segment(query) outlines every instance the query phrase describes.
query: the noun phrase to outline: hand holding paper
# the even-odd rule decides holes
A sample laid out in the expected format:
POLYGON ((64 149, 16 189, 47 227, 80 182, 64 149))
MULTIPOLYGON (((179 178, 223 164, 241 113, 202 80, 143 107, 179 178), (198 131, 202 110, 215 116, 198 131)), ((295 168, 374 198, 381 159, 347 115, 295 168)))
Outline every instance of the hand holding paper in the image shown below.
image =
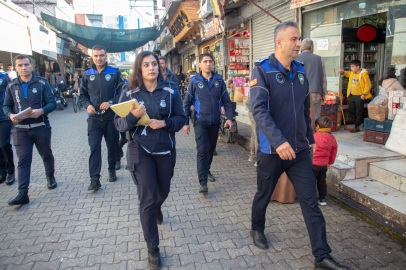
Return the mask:
POLYGON ((137 126, 148 126, 147 121, 149 120, 149 116, 147 115, 145 106, 141 105, 134 99, 128 101, 113 105, 110 108, 119 116, 123 118, 127 117, 128 114, 131 113, 137 118, 140 119, 137 124, 137 126))
POLYGON ((139 119, 144 115, 146 114, 146 109, 144 105, 140 105, 136 110, 135 105, 136 104, 132 104, 131 106, 131 110, 130 111, 135 117, 139 119))

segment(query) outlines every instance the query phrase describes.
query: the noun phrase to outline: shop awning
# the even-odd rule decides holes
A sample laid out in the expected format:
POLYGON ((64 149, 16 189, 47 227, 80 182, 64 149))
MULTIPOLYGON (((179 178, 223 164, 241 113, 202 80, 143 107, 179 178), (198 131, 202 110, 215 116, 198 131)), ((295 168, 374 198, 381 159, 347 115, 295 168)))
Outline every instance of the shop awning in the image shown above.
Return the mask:
POLYGON ((166 12, 159 23, 159 28, 157 29, 163 29, 168 26, 170 21, 172 20, 173 16, 178 9, 179 5, 181 4, 183 0, 175 0, 170 2, 168 8, 166 12))
POLYGON ((142 46, 152 40, 156 40, 162 32, 155 27, 129 30, 125 29, 111 29, 81 25, 69 22, 41 13, 42 19, 60 31, 64 33, 79 43, 88 48, 92 48, 95 45, 101 45, 106 47, 107 52, 112 53, 130 51, 142 46))
POLYGON ((28 17, 16 11, 6 3, 0 0, 0 12, 1 16, 0 19, 1 31, 2 39, 0 43, 0 51, 4 51, 8 52, 32 55, 31 45, 30 40, 29 34, 27 28, 27 23, 28 17))

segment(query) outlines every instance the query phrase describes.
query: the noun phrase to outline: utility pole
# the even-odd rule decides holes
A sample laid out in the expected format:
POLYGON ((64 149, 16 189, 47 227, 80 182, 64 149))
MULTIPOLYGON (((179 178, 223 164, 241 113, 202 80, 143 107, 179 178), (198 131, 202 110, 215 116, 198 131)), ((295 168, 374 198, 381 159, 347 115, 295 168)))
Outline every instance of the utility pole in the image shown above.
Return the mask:
POLYGON ((31 1, 33 2, 33 13, 35 16, 35 0, 31 1))

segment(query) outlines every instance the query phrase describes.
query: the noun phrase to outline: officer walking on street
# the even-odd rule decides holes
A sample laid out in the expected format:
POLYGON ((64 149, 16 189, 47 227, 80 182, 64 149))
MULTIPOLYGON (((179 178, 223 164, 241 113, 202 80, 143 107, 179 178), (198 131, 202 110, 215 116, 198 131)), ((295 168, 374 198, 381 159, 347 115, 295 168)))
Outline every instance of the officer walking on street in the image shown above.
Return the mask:
POLYGON ((197 167, 200 186, 200 193, 208 193, 207 181, 215 182, 215 178, 210 171, 214 151, 216 147, 219 129, 221 121, 221 106, 224 106, 227 117, 225 128, 231 128, 233 119, 232 106, 224 80, 220 75, 213 72, 214 60, 212 55, 208 53, 204 53, 199 56, 199 66, 200 72, 191 78, 185 97, 184 104, 184 109, 187 117, 186 124, 183 128, 185 133, 189 135, 190 129, 189 122, 189 118, 191 111, 190 107, 193 105, 196 112, 196 119, 194 123, 195 138, 197 146, 197 167))
POLYGON ((8 85, 11 81, 6 73, 0 72, 0 184, 6 182, 7 185, 12 185, 15 180, 14 172, 15 174, 15 168, 13 158, 13 152, 12 147, 10 143, 10 132, 12 127, 12 123, 8 117, 6 117, 3 111, 3 105, 5 94, 6 89, 8 85))
POLYGON ((177 75, 173 72, 168 69, 167 66, 167 61, 165 57, 161 56, 159 56, 159 65, 160 71, 165 81, 169 81, 175 83, 176 90, 177 89, 179 89, 179 83, 177 75))
POLYGON ((295 188, 309 235, 313 254, 315 258, 315 269, 345 270, 349 268, 340 265, 330 257, 331 249, 327 243, 325 219, 318 205, 316 189, 309 148, 316 148, 310 117, 311 99, 308 82, 303 64, 294 60, 298 55, 301 43, 299 30, 296 22, 290 21, 277 25, 274 32, 275 42, 275 53, 268 58, 257 61, 251 75, 250 90, 253 116, 257 125, 258 142, 257 165, 257 178, 258 188, 253 201, 252 210, 252 226, 250 234, 256 247, 263 249, 268 249, 268 243, 264 233, 266 210, 281 173, 285 172, 295 188))
POLYGON ((101 187, 100 180, 101 165, 102 161, 101 144, 104 135, 108 152, 108 158, 109 182, 115 182, 117 179, 115 170, 120 169, 119 134, 114 125, 114 119, 115 113, 110 109, 110 105, 117 104, 121 90, 125 83, 120 71, 116 68, 107 65, 107 58, 106 49, 100 45, 96 45, 92 49, 93 66, 87 70, 83 76, 80 91, 80 99, 89 114, 88 123, 88 139, 91 153, 89 159, 89 171, 91 179, 91 183, 88 190, 97 190, 101 187))
POLYGON ((33 147, 34 143, 43 160, 45 168, 48 189, 53 189, 57 187, 57 183, 54 176, 54 157, 51 148, 51 127, 47 115, 56 108, 56 103, 51 86, 46 79, 33 74, 33 68, 30 57, 26 55, 20 55, 15 57, 14 61, 19 76, 11 82, 8 86, 3 108, 4 114, 14 123, 15 127, 12 131, 14 147, 15 146, 18 159, 18 174, 19 192, 16 198, 10 201, 8 205, 21 205, 29 203, 28 190, 29 189, 33 147), (32 108, 32 112, 28 114, 26 119, 22 120, 16 120, 12 117, 28 108, 32 108))

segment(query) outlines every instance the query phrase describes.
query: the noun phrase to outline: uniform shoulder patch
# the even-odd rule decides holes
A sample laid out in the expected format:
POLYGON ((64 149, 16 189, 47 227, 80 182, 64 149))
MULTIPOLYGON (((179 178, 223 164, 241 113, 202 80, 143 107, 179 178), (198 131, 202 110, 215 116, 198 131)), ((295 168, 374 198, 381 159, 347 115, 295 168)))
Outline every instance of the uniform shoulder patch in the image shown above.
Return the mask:
POLYGON ((257 79, 255 79, 250 82, 250 87, 252 87, 257 84, 257 79))
POLYGON ((256 61, 254 62, 256 63, 261 63, 269 58, 267 57, 265 58, 260 59, 256 61))
POLYGON ((45 81, 41 80, 38 81, 44 85, 46 84, 45 81))
POLYGON ((174 90, 172 88, 168 87, 164 87, 163 90, 165 90, 171 93, 172 95, 174 92, 174 90))

